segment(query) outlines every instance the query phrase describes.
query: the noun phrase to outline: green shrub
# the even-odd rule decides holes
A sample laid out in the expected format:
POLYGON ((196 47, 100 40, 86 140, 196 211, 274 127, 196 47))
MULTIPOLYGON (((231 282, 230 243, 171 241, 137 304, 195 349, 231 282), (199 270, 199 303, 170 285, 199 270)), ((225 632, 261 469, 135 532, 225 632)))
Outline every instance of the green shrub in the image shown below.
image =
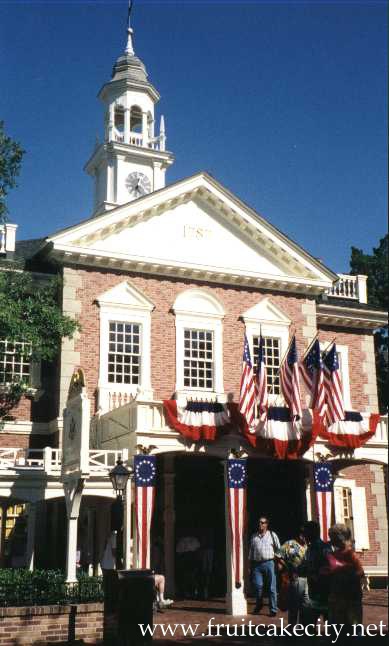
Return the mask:
POLYGON ((79 574, 77 583, 73 585, 66 585, 64 573, 58 570, 39 570, 31 571, 23 569, 0 569, 0 606, 26 606, 47 605, 94 602, 103 600, 102 577, 90 577, 83 573, 79 574))

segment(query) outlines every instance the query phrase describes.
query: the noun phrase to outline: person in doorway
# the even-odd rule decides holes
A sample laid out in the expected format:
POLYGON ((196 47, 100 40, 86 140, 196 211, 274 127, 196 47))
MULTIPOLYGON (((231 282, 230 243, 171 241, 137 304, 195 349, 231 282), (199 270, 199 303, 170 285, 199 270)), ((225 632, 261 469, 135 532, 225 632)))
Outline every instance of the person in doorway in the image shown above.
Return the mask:
POLYGON ((299 569, 301 576, 306 576, 307 580, 307 594, 304 596, 302 608, 302 619, 301 623, 305 625, 310 624, 315 624, 320 616, 327 618, 328 608, 328 577, 322 575, 322 569, 327 563, 327 555, 331 550, 331 546, 320 539, 320 526, 318 522, 312 521, 307 521, 304 526, 304 534, 307 544, 307 549, 303 560, 299 569))
POLYGON ((176 551, 178 559, 178 566, 179 582, 181 593, 184 598, 194 598, 198 595, 199 583, 199 558, 200 542, 196 536, 190 535, 186 535, 179 540, 176 547, 176 551))
POLYGON ((278 536, 269 528, 269 519, 265 516, 261 516, 259 520, 258 531, 251 537, 249 555, 251 575, 256 595, 256 604, 253 612, 256 614, 261 612, 264 582, 269 586, 269 609, 271 618, 277 616, 277 593, 276 582, 275 559, 280 557, 280 542, 278 536))
POLYGON ((281 547, 280 553, 281 561, 287 571, 289 582, 287 593, 288 623, 295 625, 301 621, 302 608, 304 600, 307 598, 307 580, 305 576, 302 576, 301 566, 304 560, 307 547, 304 532, 304 527, 300 527, 294 538, 285 542, 281 547))
POLYGON ((322 575, 327 575, 329 591, 328 602, 328 621, 332 624, 344 624, 344 632, 351 632, 352 624, 362 624, 362 581, 364 574, 362 565, 353 548, 352 543, 351 530, 342 524, 336 524, 329 529, 330 540, 333 551, 326 554, 327 563, 322 571, 322 575))

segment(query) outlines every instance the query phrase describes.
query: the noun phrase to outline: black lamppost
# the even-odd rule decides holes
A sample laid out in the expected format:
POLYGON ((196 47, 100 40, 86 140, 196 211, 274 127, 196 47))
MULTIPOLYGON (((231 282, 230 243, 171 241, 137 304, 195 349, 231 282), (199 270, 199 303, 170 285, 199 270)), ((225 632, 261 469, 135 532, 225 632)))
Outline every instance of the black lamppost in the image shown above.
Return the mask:
POLYGON ((116 567, 118 570, 121 566, 122 554, 122 534, 124 510, 123 501, 123 496, 126 489, 128 480, 133 474, 133 468, 128 469, 122 462, 121 456, 119 456, 116 465, 109 473, 109 475, 113 488, 117 495, 117 497, 111 508, 111 529, 117 531, 116 562, 116 567))

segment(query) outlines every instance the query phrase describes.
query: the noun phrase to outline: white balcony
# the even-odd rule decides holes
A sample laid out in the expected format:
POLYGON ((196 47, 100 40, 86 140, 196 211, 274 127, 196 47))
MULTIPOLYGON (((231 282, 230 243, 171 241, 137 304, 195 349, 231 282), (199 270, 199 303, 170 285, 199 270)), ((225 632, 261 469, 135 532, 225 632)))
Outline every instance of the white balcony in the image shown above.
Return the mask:
POLYGON ((362 303, 367 303, 367 276, 363 275, 352 275, 338 274, 339 278, 333 285, 331 289, 327 292, 329 296, 356 301, 362 303))

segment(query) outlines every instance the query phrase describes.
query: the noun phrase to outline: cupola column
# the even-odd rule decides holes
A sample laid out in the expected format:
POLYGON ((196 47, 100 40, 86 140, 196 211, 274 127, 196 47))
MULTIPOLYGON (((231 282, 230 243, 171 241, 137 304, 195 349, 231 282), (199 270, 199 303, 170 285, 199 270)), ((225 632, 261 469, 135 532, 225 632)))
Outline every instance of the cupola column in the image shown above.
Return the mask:
POLYGON ((131 112, 130 108, 126 108, 124 114, 124 141, 127 145, 128 144, 130 143, 130 122, 131 112))
POLYGON ((148 115, 146 111, 142 111, 142 136, 143 140, 142 143, 144 147, 148 147, 149 140, 148 125, 148 115))

